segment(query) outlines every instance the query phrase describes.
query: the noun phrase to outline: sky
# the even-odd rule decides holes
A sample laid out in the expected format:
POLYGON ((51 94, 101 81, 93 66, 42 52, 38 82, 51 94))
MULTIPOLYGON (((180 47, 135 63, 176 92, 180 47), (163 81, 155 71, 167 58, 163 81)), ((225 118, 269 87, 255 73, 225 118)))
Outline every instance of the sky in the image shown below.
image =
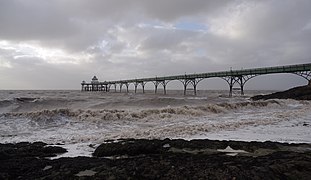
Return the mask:
MULTIPOLYGON (((0 89, 80 89, 81 80, 90 81, 95 74, 102 81, 185 74, 241 69, 270 66, 298 64, 311 62, 311 0, 305 0, 155 0, 17 0, 0 0, 0 89)), ((296 75, 282 75, 258 76, 246 84, 246 89, 282 89, 308 83, 304 79, 296 75)), ((228 85, 221 78, 204 80, 199 88, 216 89, 225 89, 228 85)), ((177 88, 182 85, 175 82, 167 88, 177 88)))

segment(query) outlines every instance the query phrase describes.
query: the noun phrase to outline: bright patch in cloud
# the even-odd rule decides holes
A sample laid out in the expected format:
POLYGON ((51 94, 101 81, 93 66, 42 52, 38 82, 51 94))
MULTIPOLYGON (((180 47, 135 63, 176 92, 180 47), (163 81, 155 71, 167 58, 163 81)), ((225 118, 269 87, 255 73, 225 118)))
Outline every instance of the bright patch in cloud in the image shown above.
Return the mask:
POLYGON ((1 56, 0 57, 0 69, 1 67, 6 68, 12 68, 12 66, 10 62, 3 60, 1 56))
POLYGON ((138 26, 140 28, 147 28, 162 29, 170 29, 172 30, 177 28, 175 27, 171 24, 170 23, 156 22, 149 22, 147 23, 139 23, 138 26))
MULTIPOLYGON (((52 64, 79 64, 86 61, 90 60, 91 56, 88 54, 84 53, 74 54, 70 54, 61 49, 51 48, 40 47, 37 43, 33 42, 27 43, 17 43, 5 41, 0 41, 0 49, 11 51, 13 55, 11 56, 15 59, 28 58, 37 58, 42 60, 47 63, 52 64)), ((6 66, 8 67, 10 63, 7 63, 6 66)))
POLYGON ((182 22, 177 22, 179 23, 175 24, 175 28, 178 29, 192 31, 203 31, 203 32, 207 30, 208 29, 206 25, 201 23, 191 22, 186 22, 180 21, 182 22))
POLYGON ((221 36, 227 37, 232 39, 241 38, 243 35, 243 28, 242 24, 244 19, 243 19, 251 10, 254 6, 254 5, 250 3, 244 2, 245 3, 238 4, 235 6, 229 8, 225 11, 219 16, 215 18, 209 19, 209 30, 214 34, 221 36))

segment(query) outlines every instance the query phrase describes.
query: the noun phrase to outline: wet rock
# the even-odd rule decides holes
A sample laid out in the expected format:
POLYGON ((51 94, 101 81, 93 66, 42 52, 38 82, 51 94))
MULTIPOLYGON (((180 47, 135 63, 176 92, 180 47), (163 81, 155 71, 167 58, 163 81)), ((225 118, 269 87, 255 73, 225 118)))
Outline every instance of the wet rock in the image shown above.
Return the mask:
POLYGON ((47 144, 42 142, 28 143, 30 142, 19 142, 21 143, 13 144, 0 144, 0 159, 4 158, 9 159, 7 158, 27 157, 52 157, 57 155, 63 153, 67 152, 67 150, 61 147, 47 146, 47 144))
POLYGON ((181 139, 150 140, 142 139, 124 139, 122 140, 107 142, 99 146, 94 153, 94 157, 85 157, 61 158, 52 160, 39 157, 48 157, 56 151, 54 150, 44 150, 47 145, 41 142, 35 143, 0 144, 0 179, 311 179, 311 144, 291 144, 271 142, 253 142, 231 141, 195 140, 188 141, 181 139), (230 156, 226 155, 227 151, 217 151, 217 150, 226 148, 238 154, 235 156, 230 156), (112 156, 120 158, 102 158, 106 156, 112 156), (36 154, 34 151, 41 152, 36 154))
POLYGON ((94 156, 101 157, 117 155, 130 155, 132 156, 146 154, 158 154, 163 153, 168 150, 162 146, 166 145, 165 141, 157 140, 153 140, 139 139, 137 140, 122 140, 115 143, 105 143, 96 148, 95 152, 93 154, 94 156))
POLYGON ((307 86, 302 86, 293 88, 282 92, 278 92, 267 95, 258 95, 250 98, 253 100, 259 100, 276 99, 287 99, 304 100, 311 100, 311 86, 309 85, 305 85, 307 86))

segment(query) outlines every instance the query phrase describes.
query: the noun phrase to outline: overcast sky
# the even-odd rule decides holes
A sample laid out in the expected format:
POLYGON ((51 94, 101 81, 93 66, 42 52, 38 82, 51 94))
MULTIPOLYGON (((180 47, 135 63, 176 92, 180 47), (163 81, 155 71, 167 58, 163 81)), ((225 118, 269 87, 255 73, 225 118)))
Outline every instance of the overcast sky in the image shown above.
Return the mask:
MULTIPOLYGON (((80 89, 81 80, 89 81, 94 74, 102 81, 171 75, 189 73, 207 72, 234 69, 281 65, 285 65, 311 62, 311 0, 305 0, 204 0, 34 0, 0 0, 0 89, 80 89)), ((280 89, 307 83, 304 79, 294 75, 273 75, 254 78, 247 85, 246 89, 280 89)), ((210 89, 227 87, 224 80, 219 79, 204 81, 210 89)))

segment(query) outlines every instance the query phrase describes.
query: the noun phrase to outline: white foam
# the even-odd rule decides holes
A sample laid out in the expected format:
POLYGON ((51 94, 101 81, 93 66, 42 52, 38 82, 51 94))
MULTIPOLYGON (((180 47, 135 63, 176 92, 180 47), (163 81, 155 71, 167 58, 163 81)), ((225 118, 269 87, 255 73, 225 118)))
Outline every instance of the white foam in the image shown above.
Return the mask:
POLYGON ((76 143, 72 144, 56 145, 52 145, 54 146, 58 146, 66 149, 68 152, 61 154, 55 157, 49 158, 52 159, 56 159, 64 157, 71 157, 82 156, 91 157, 93 152, 95 151, 95 147, 96 147, 99 145, 91 144, 89 142, 87 143, 76 143), (92 145, 92 147, 89 146, 92 145))
POLYGON ((226 154, 230 156, 235 156, 239 154, 240 153, 249 153, 247 151, 243 150, 237 150, 233 149, 229 146, 228 146, 224 149, 217 149, 217 151, 222 152, 228 153, 226 154))
MULTIPOLYGON (((18 110, 7 112, 7 107, 0 117, 0 143, 28 141, 32 142, 41 141, 51 144, 63 143, 59 146, 66 148, 68 152, 57 157, 91 156, 96 146, 107 140, 113 140, 121 138, 143 138, 154 139, 177 138, 192 139, 203 138, 223 140, 262 141, 297 142, 311 143, 311 103, 306 101, 284 100, 277 100, 253 102, 247 99, 241 98, 226 99, 213 97, 211 102, 206 97, 199 98, 179 97, 170 96, 166 98, 160 98, 154 95, 121 95, 117 93, 104 94, 73 92, 66 93, 62 92, 41 92, 40 101, 23 103, 18 110), (175 104, 170 104, 171 99, 175 104), (70 100, 65 100, 69 96, 70 100), (39 103, 43 103, 42 108, 39 103)), ((26 97, 24 92, 19 92, 17 97, 26 97)), ((31 97, 39 98, 32 93, 31 97)))

